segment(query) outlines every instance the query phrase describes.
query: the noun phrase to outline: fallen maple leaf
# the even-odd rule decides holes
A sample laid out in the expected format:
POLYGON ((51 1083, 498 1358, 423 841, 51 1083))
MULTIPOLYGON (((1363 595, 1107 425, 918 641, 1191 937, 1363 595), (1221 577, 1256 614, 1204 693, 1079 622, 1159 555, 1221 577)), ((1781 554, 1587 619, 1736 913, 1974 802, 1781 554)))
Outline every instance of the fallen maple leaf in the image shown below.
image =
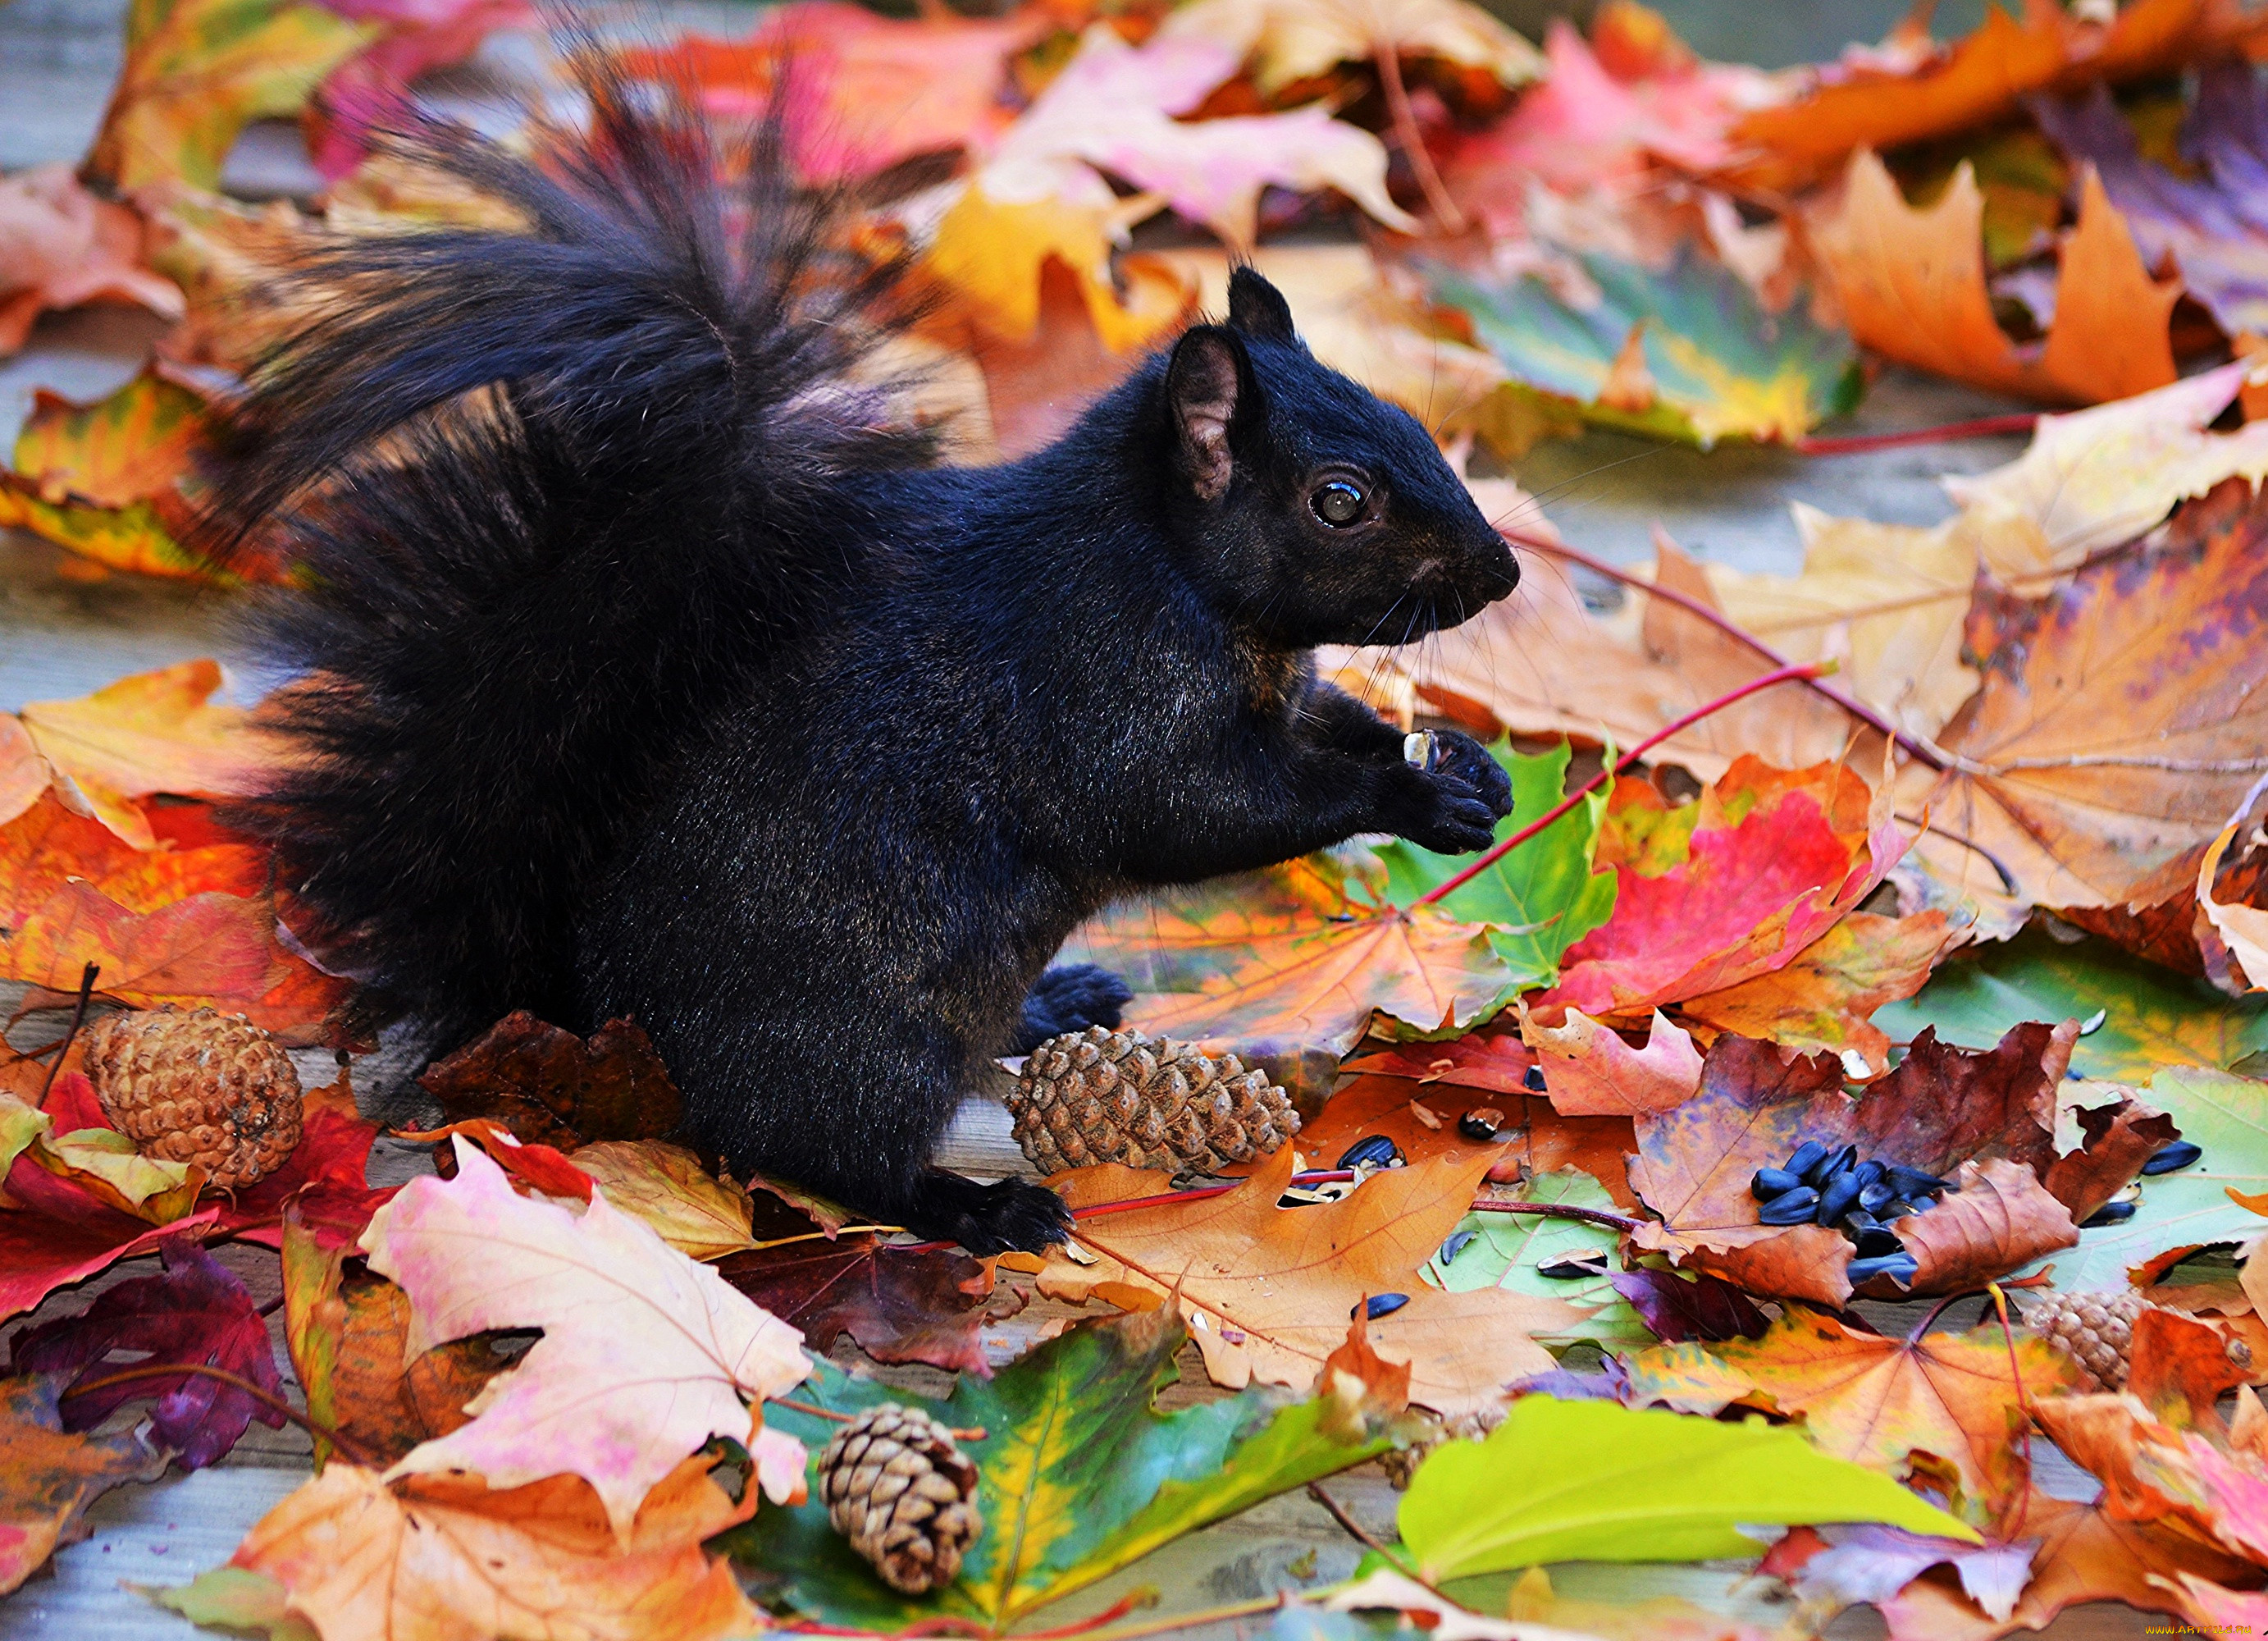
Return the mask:
POLYGON ((210 1230, 218 1215, 210 1208, 163 1226, 153 1225, 84 1198, 70 1205, 70 1217, 60 1217, 22 1204, 0 1209, 0 1320, 33 1310, 52 1292, 97 1274, 121 1260, 152 1253, 169 1235, 193 1235, 210 1230))
MULTIPOLYGON (((464 1409, 513 1357, 493 1348, 490 1335, 481 1333, 412 1355, 405 1349, 412 1315, 409 1296, 385 1279, 344 1268, 350 1248, 316 1231, 295 1204, 285 1212, 281 1243, 285 1339, 311 1422, 348 1438, 361 1459, 385 1464, 400 1460, 423 1442, 461 1428, 471 1417, 464 1409)), ((319 1469, 334 1453, 330 1441, 314 1438, 319 1469)))
POLYGON ((453 1179, 415 1179, 375 1215, 360 1244, 373 1270, 399 1282, 414 1307, 406 1351, 414 1354, 488 1328, 542 1327, 546 1333, 519 1365, 491 1381, 471 1406, 473 1423, 412 1450, 390 1476, 467 1469, 508 1487, 567 1470, 591 1481, 619 1532, 627 1533, 642 1497, 688 1453, 716 1435, 743 1442, 755 1455, 764 1489, 777 1501, 801 1484, 801 1446, 767 1430, 747 1404, 786 1391, 809 1371, 798 1334, 596 1194, 582 1214, 514 1194, 500 1168, 475 1148, 459 1141, 453 1179), (467 1248, 487 1247, 492 1257, 468 1263, 467 1248))
POLYGON ((813 182, 856 181, 920 154, 954 150, 989 139, 1010 122, 1003 100, 1009 60, 1046 32, 1047 18, 1029 9, 995 18, 945 13, 890 18, 840 0, 800 0, 770 12, 747 40, 724 41, 693 33, 662 48, 625 53, 624 63, 634 74, 692 88, 704 108, 722 120, 744 121, 764 113, 772 100, 781 63, 792 62, 788 126, 799 172, 813 182))
POLYGON ((196 660, 118 680, 85 697, 70 700, 29 702, 18 717, 39 756, 46 760, 69 808, 92 814, 136 848, 149 850, 157 844, 147 817, 133 800, 158 792, 217 797, 243 796, 256 789, 260 769, 274 754, 241 708, 212 701, 224 681, 217 662, 196 660))
POLYGON ((100 300, 136 303, 167 319, 179 319, 184 312, 182 292, 169 280, 143 265, 144 231, 139 219, 123 205, 95 197, 62 165, 38 167, 0 179, 0 359, 21 350, 40 313, 100 300))
POLYGON ((1949 883, 2007 875, 2022 898, 2048 906, 2126 906, 2151 873, 2211 840, 2264 765, 2257 751, 2268 734, 2268 699, 2255 688, 2257 654, 2250 617, 2268 569, 2257 545, 2268 521, 2268 506, 2234 479, 2181 510, 2165 536, 2085 568, 2041 602, 1981 595, 1970 620, 1969 648, 1982 658, 1983 684, 1937 738, 1948 766, 1940 773, 1911 763, 1898 780, 1902 803, 1927 806, 1933 823, 1967 840, 1966 847, 1932 839, 1928 856, 1949 883))
POLYGON ((1282 1149, 1247 1182, 1219 1196, 1122 1211, 1081 1222, 1078 1241, 1098 1262, 1084 1265, 1052 1250, 1039 1275, 1042 1292, 1074 1300, 1094 1297, 1142 1308, 1170 1302, 1187 1319, 1215 1382, 1237 1389, 1256 1379, 1307 1388, 1344 1334, 1344 1319, 1368 1297, 1389 1292, 1407 1295, 1407 1304, 1371 1323, 1374 1347, 1384 1359, 1410 1367, 1410 1398, 1447 1416, 1495 1403, 1506 1381, 1552 1365, 1533 1335, 1569 1332, 1584 1313, 1565 1302, 1491 1289, 1454 1296, 1425 1286, 1418 1273, 1465 1211, 1494 1157, 1483 1147, 1463 1159, 1419 1162, 1373 1175, 1343 1201, 1286 1209, 1277 1206, 1294 1169, 1291 1147, 1282 1149))
POLYGON ((1479 8, 1453 0, 1199 0, 1172 13, 1160 31, 1167 38, 1197 37, 1226 44, 1240 60, 1254 58, 1260 88, 1270 93, 1325 73, 1340 63, 1366 61, 1390 50, 1401 57, 1432 57, 1487 72, 1509 89, 1542 78, 1547 64, 1528 42, 1479 8))
POLYGON ((1798 1528, 1778 1544, 1758 1570, 1786 1578, 1800 1599, 1839 1608, 1860 1602, 1885 1602, 1923 1573, 1940 1564, 1951 1568, 1963 1593, 1991 1617, 2007 1618, 2030 1579, 2030 1563, 2037 1545, 2030 1541, 1992 1543, 1979 1547, 1877 1524, 1830 1525, 1817 1529, 1798 1528), (1801 1550, 1791 1550, 1792 1541, 1808 1540, 1801 1550))
POLYGON ((122 190, 178 179, 201 189, 217 188, 223 163, 245 124, 257 118, 297 114, 324 75, 370 41, 376 32, 296 0, 136 0, 127 19, 126 57, 94 143, 79 171, 87 181, 122 190))
POLYGON ((2230 336, 2268 329, 2268 229, 2253 211, 2260 145, 2268 108, 2250 68, 2233 63, 2205 63, 2198 70, 2196 100, 2182 128, 2179 150, 2185 169, 2178 174, 2144 159, 2133 130, 2102 85, 2071 101, 2036 99, 2031 110, 2043 129, 2070 159, 2094 166, 2152 264, 2176 264, 2187 291, 2230 336))
POLYGON ((2163 387, 2176 379, 2168 327, 2181 284, 2153 281, 2124 220, 2091 171, 2083 184, 2078 224, 2062 247, 2058 301, 2043 344, 2021 347, 1999 329, 1986 289, 1981 241, 1982 202, 1970 169, 1962 166, 1942 197, 1925 211, 1908 206, 1880 159, 1867 149, 1852 158, 1837 208, 1813 221, 1810 239, 1830 276, 1853 337, 1890 358, 1982 387, 2053 402, 2094 403, 2163 387))
POLYGON ((34 1377, 0 1380, 0 1596, 12 1591, 45 1564, 58 1547, 85 1538, 91 1530, 83 1519, 86 1509, 99 1495, 125 1482, 153 1480, 166 1469, 166 1455, 147 1446, 131 1430, 104 1436, 64 1433, 58 1408, 59 1381, 34 1377))
POLYGON ((1492 1091, 1519 1097, 1528 1090, 1528 1072, 1538 1063, 1537 1055, 1521 1041, 1517 1027, 1500 1016, 1494 1024, 1451 1039, 1401 1041, 1373 1035, 1340 1065, 1342 1073, 1378 1075, 1492 1091))
POLYGON ((324 0, 323 9, 352 22, 384 29, 378 38, 328 73, 306 110, 309 156, 326 180, 335 183, 353 171, 368 155, 372 129, 400 125, 409 107, 408 89, 419 75, 468 58, 495 30, 534 24, 538 15, 526 0, 324 0))
POLYGON ((617 1208, 641 1219, 674 1248, 696 1260, 712 1260, 750 1248, 753 1207, 749 1194, 725 1177, 711 1175, 691 1151, 658 1140, 606 1142, 579 1148, 567 1160, 617 1208))
POLYGON ((1682 859, 1662 872, 1618 865, 1615 914, 1569 950, 1560 981, 1535 1005, 1575 1007, 1594 1015, 1635 1013, 1728 987, 1787 965, 1868 894, 1904 852, 1907 840, 1889 817, 1887 788, 1870 796, 1865 782, 1846 768, 1828 765, 1790 773, 1743 757, 1702 795, 1682 859))
POLYGON ((257 1522, 225 1568, 154 1598, 193 1619, 226 1623, 249 1603, 243 1574, 262 1579, 269 1612, 309 1624, 329 1641, 556 1641, 564 1624, 600 1641, 718 1641, 762 1628, 762 1617, 740 1590, 727 1563, 703 1551, 702 1541, 745 1519, 756 1508, 757 1489, 748 1486, 737 1504, 709 1474, 718 1460, 699 1455, 670 1464, 630 1523, 616 1522, 588 1482, 570 1474, 495 1490, 476 1475, 428 1475, 390 1489, 372 1470, 333 1463, 257 1522))
POLYGON ((609 1020, 585 1041, 520 1009, 426 1069, 417 1079, 451 1121, 475 1116, 497 1120, 522 1142, 570 1151, 588 1142, 657 1138, 677 1127, 682 1102, 644 1031, 630 1019, 609 1020))
POLYGON ((1901 919, 1851 912, 1790 963, 1729 987, 1683 1000, 1683 1015, 1725 1031, 1774 1040, 1786 1048, 1808 1052, 1822 1048, 1856 1057, 1852 1070, 1865 1076, 1889 1064, 1889 1039, 1871 1020, 1884 1004, 1914 995, 1927 982, 1939 958, 1961 937, 1943 912, 1931 910, 1901 919))
POLYGON ((1823 175, 1856 148, 1883 149, 1986 124, 2032 92, 2095 81, 2116 82, 2186 65, 2237 45, 2259 26, 2256 20, 2228 0, 2136 0, 2109 18, 2045 6, 2028 7, 2020 20, 1997 7, 1986 7, 1978 30, 1947 48, 1931 48, 1923 32, 1919 58, 1896 50, 1829 71, 1808 94, 1750 113, 1732 129, 1731 141, 1762 152, 1734 168, 1741 182, 1782 189, 1823 175))
POLYGON ((1146 1031, 1233 1047, 1247 1059, 1270 1059, 1278 1083, 1313 1082, 1327 1087, 1341 1056, 1360 1039, 1373 1012, 1382 1012, 1426 1031, 1449 1031, 1483 1021, 1504 1002, 1513 978, 1491 948, 1488 926, 1457 921, 1430 906, 1376 910, 1384 873, 1372 861, 1328 854, 1175 891, 1172 898, 1127 902, 1083 927, 1071 940, 1077 955, 1124 975, 1136 992, 1126 1021, 1146 1031))
POLYGON ((2002 1504, 2026 1485, 2026 1467, 2014 1439, 2023 1423, 2022 1401, 2081 1386, 2080 1370, 2055 1347, 2028 1334, 2006 1335, 1996 1321, 1965 1334, 1923 1333, 1904 1338, 1863 1331, 1830 1314, 1793 1304, 1759 1339, 1658 1346, 1625 1359, 1635 1395, 1706 1415, 1751 1398, 1800 1419, 1814 1443, 1828 1453, 1897 1475, 1918 1450, 1954 1465, 1969 1496, 2002 1504))
POLYGON ((1646 1043, 1641 1049, 1630 1046, 1619 1034, 1573 1007, 1566 1008, 1562 1024, 1554 1027, 1536 1019, 1523 1002, 1520 1006, 1521 1028, 1543 1072, 1548 1098, 1562 1115, 1626 1115, 1672 1109, 1691 1097, 1700 1087, 1704 1061, 1690 1034, 1655 1010, 1651 1018, 1646 1043))
MULTIPOLYGON (((770 1578, 797 1610, 865 1632, 900 1632, 910 1624, 970 1626, 1004 1634, 1034 1609, 1093 1584, 1180 1535, 1375 1455, 1408 1435, 1396 1373, 1352 1340, 1344 1321, 1315 1396, 1300 1401, 1257 1385, 1234 1396, 1161 1411, 1155 1401, 1178 1379, 1175 1360, 1189 1337, 1171 1312, 1155 1312, 1074 1326, 988 1379, 961 1374, 949 1400, 932 1401, 868 1378, 822 1367, 801 1396, 839 1417, 854 1416, 885 1401, 917 1407, 950 1429, 977 1469, 977 1504, 984 1526, 954 1581, 927 1598, 910 1600, 887 1589, 830 1526, 819 1488, 799 1507, 767 1512, 723 1543, 738 1562, 770 1578)), ((770 1414, 819 1447, 841 1424, 784 1406, 770 1414)))
POLYGON ((176 1233, 159 1243, 165 1274, 132 1279, 105 1290, 85 1312, 25 1328, 10 1342, 9 1373, 46 1378, 59 1387, 65 1431, 92 1430, 128 1401, 150 1400, 151 1430, 188 1470, 210 1466, 231 1450, 255 1416, 272 1428, 283 1428, 284 1416, 233 1386, 197 1375, 159 1375, 87 1389, 130 1364, 198 1364, 223 1369, 280 1398, 282 1388, 265 1326, 238 1277, 193 1242, 176 1233), (129 1353, 125 1363, 110 1360, 120 1352, 129 1353))
POLYGON ((49 502, 74 496, 98 506, 119 507, 166 492, 193 470, 195 452, 205 432, 206 399, 155 366, 145 366, 137 375, 101 400, 81 405, 40 388, 14 447, 14 467, 49 502))

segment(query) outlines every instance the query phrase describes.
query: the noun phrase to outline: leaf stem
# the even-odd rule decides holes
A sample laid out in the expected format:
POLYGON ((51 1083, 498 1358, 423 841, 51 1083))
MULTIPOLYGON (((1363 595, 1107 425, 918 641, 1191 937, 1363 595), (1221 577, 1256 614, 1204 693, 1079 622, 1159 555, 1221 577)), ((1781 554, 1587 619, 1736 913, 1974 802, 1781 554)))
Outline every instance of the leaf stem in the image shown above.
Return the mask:
POLYGON ((1983 418, 1902 432, 1822 438, 1804 436, 1793 441, 1791 447, 1805 455, 1817 455, 1854 454, 1974 438, 2032 432, 2040 418, 2037 413, 2024 412, 1983 418))
POLYGON ((1442 1593, 1417 1568, 1362 1526, 1319 1482, 1312 1482, 1307 1484, 1306 1490, 1333 1519, 1343 1529, 1370 1550, 1381 1557, 1415 1582, 1438 1595, 1442 1593))
POLYGON ((1681 717, 1640 743, 1612 766, 1606 767, 1543 817, 1492 846, 1462 870, 1416 899, 1413 905, 1433 905, 1488 869, 1513 850, 1551 825, 1611 778, 1631 768, 1654 747, 1697 722, 1763 690, 1792 680, 1813 680, 1833 667, 1831 662, 1799 664, 1783 663, 1775 670, 1764 675, 1681 717))
POLYGON ((1467 225, 1464 216, 1447 192, 1426 148, 1403 77, 1397 49, 1394 42, 1382 38, 1373 41, 1373 55, 1399 144, 1408 158, 1422 192, 1440 225, 1450 233, 1462 233, 1467 225))
POLYGON ((1985 1285, 2002 1330, 2018 1406, 2027 1417, 2018 1434, 2025 1471, 2025 1486, 2018 1499, 2015 1519, 2003 1535, 2011 1539, 2020 1537, 2028 1515, 2033 1464, 2029 1438, 2031 1424, 2037 1415, 2022 1375, 2014 1343, 2005 1291, 1997 1282, 1985 1285))
POLYGON ((374 1468, 384 1462, 381 1456, 355 1439, 308 1416, 270 1391, 230 1371, 203 1364, 142 1364, 75 1386, 63 1393, 64 1401, 122 1384, 153 1378, 186 1375, 207 1377, 232 1387, 337 1450, 356 1463, 374 1468))
MULTIPOLYGON (((828 1409, 795 1399, 779 1397, 770 1399, 772 1404, 826 1421, 846 1424, 855 1423, 858 1416, 828 1409)), ((984 1439, 989 1432, 984 1427, 957 1428, 946 1427, 946 1433, 957 1441, 974 1441, 984 1439)))
POLYGON ((99 966, 96 962, 85 963, 70 1024, 61 1043, 54 1063, 48 1068, 42 1084, 40 1104, 43 1106, 58 1073, 84 1021, 99 966))
POLYGON ((1641 1229, 1642 1221, 1609 1211, 1557 1203, 1526 1202, 1494 1198, 1478 1198, 1471 1204, 1473 1212, 1494 1212, 1562 1218, 1609 1227, 1628 1234, 1641 1229))
MULTIPOLYGON (((1698 618, 1776 668, 1790 664, 1785 655, 1706 603, 1565 543, 1512 529, 1499 528, 1499 535, 1516 544, 1572 562, 1626 587, 1666 602, 1698 618)), ((1890 740, 1911 758, 1941 773, 1949 766, 1946 754, 1921 739, 1897 728, 1889 719, 1843 691, 1821 682, 1815 674, 1807 683, 1812 691, 1890 740)))

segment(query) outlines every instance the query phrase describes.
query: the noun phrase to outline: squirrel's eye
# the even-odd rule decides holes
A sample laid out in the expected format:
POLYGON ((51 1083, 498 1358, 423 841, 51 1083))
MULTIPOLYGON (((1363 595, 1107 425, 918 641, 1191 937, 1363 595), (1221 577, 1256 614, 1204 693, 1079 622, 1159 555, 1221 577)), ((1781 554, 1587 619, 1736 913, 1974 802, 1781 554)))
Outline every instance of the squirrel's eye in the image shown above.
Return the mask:
POLYGON ((1330 481, 1318 487, 1310 497, 1310 506, 1319 519, 1334 527, 1345 527, 1357 521, 1363 516, 1366 504, 1366 493, 1355 484, 1343 479, 1330 481))

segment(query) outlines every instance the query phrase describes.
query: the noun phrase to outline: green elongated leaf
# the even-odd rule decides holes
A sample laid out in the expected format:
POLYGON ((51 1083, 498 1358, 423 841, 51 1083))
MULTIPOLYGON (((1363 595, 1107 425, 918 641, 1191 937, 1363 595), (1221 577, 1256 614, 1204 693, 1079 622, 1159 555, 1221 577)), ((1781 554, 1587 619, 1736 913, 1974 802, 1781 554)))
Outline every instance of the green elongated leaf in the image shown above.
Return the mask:
POLYGON ((2081 1231, 2079 1247, 2053 1253, 2040 1264, 2052 1266, 2055 1286, 2063 1290, 2125 1287, 2129 1270, 2184 1249, 2249 1239, 2268 1230, 2268 1219, 2230 1199, 2230 1190, 2257 1197, 2268 1193, 2268 1083, 2198 1067, 2161 1069, 2140 1098, 2172 1115, 2183 1137, 2204 1148, 2200 1161, 2180 1172, 2144 1179, 2136 1216, 2122 1224, 2081 1231))
MULTIPOLYGON (((1574 1220, 1538 1216, 1488 1213, 1468 1215, 1443 1246, 1467 1231, 1474 1233, 1446 1266, 1438 1253, 1425 1268, 1425 1277, 1454 1293, 1498 1286, 1597 1309, 1561 1338, 1590 1338, 1603 1344, 1642 1348, 1653 1342, 1655 1337, 1604 1275, 1575 1281, 1553 1280, 1537 1274, 1541 1267, 1573 1260, 1615 1258, 1620 1234, 1610 1227, 1574 1220)), ((1591 1175, 1572 1169, 1543 1173, 1527 1181, 1515 1194, 1521 1201, 1620 1212, 1606 1188, 1591 1175)))
MULTIPOLYGON (((1494 924, 1488 942, 1521 986, 1548 986, 1557 979, 1561 956, 1570 945, 1609 920, 1616 904, 1616 879, 1613 870, 1592 870, 1606 799, 1602 789, 1442 900, 1442 909, 1465 922, 1494 924)), ((1563 801, 1571 747, 1564 742, 1541 755, 1520 756, 1505 741, 1489 749, 1512 780, 1514 809, 1497 827, 1499 839, 1525 826, 1563 801)), ((1439 854, 1407 841, 1395 840, 1376 850, 1387 871, 1386 898, 1405 907, 1470 865, 1470 858, 1439 854)))
POLYGON ((2028 933, 2012 941, 1984 946, 1944 965, 1916 997, 1884 1005, 1874 1023, 1894 1039, 1910 1039, 1926 1025, 1936 1026, 1940 1039, 1970 1047, 1990 1047, 2014 1024, 2104 1016, 2101 1027, 2078 1040, 2071 1068, 2084 1076, 2140 1085, 2166 1066, 2227 1067, 2268 1046, 2268 999, 2230 999, 2201 981, 2188 979, 2095 938, 2064 946, 2042 934, 2028 933))
MULTIPOLYGON (((1035 1608, 1101 1578, 1173 1538, 1270 1496, 1358 1463, 1393 1445, 1381 1407, 1329 1394, 1302 1401, 1257 1386, 1223 1401, 1160 1414, 1153 1399, 1178 1377, 1174 1363, 1186 1334, 1171 1307, 1074 1327, 986 1380, 963 1373, 951 1398, 938 1403, 823 1369, 798 1395, 831 1411, 854 1413, 886 1401, 922 1406, 950 1425, 985 1431, 961 1445, 978 1464, 983 1530, 953 1586, 924 1600, 892 1593, 829 1527, 814 1474, 810 1500, 798 1508, 762 1510, 754 1520, 714 1541, 748 1571, 781 1576, 784 1597, 800 1609, 834 1622, 889 1629, 949 1614, 1001 1629, 1035 1608)), ((816 1459, 837 1426, 785 1408, 770 1407, 765 1421, 804 1439, 816 1459)))
POLYGON ((279 1583, 261 1573, 226 1565, 202 1572, 188 1585, 162 1587, 129 1585, 156 1606, 176 1612, 201 1627, 267 1636, 270 1641, 319 1641, 319 1633, 309 1621, 290 1609, 288 1593, 279 1583))
POLYGON ((1880 1473, 1819 1453, 1798 1430, 1754 1422, 1737 1425, 1672 1413, 1532 1395, 1515 1403, 1503 1423, 1484 1440, 1445 1443, 1421 1465, 1399 1509, 1401 1536, 1430 1582, 1565 1560, 1627 1562, 1694 1560, 1752 1554, 1754 1544, 1735 1525, 1878 1521, 1977 1543, 1975 1532, 1880 1473))
POLYGON ((1688 255, 1660 274, 1603 254, 1575 257, 1597 288, 1600 300, 1587 308, 1572 306, 1541 280, 1525 274, 1506 283, 1485 283, 1437 265, 1425 270, 1434 299, 1465 313, 1479 339, 1511 373, 1518 385, 1500 391, 1572 402, 1585 420, 1708 447, 1725 438, 1787 443, 1857 403, 1861 386, 1855 349, 1848 337, 1811 323, 1800 299, 1778 314, 1766 314, 1738 277, 1717 263, 1688 255), (1625 351, 1635 336, 1643 364, 1625 351))

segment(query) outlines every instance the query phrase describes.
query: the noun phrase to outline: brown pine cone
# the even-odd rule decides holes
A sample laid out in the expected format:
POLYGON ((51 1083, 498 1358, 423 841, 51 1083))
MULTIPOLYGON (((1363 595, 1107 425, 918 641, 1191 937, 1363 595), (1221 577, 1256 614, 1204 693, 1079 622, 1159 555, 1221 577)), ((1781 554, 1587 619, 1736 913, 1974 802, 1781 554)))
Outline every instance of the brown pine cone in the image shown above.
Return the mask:
POLYGON ((144 1156, 201 1166, 213 1186, 232 1189, 252 1184, 280 1165, 301 1139, 303 1108, 298 1076, 286 1051, 241 1016, 224 1016, 209 1006, 188 1011, 168 1007, 107 1016, 89 1031, 84 1067, 107 1117, 144 1156))
POLYGON ((1206 1172, 1271 1153, 1299 1130, 1299 1119, 1284 1091, 1258 1070, 1247 1071, 1233 1053, 1211 1059, 1189 1044, 1098 1026, 1052 1038, 1033 1051, 1008 1104, 1019 1146, 1043 1174, 1100 1164, 1206 1172))
POLYGON ((947 1430, 920 1410, 885 1402, 857 1418, 830 1442, 820 1460, 821 1496, 828 1505, 830 1523, 893 1588, 917 1595, 949 1584, 957 1576, 964 1552, 981 1530, 983 1522, 975 1501, 978 1475, 975 1463, 959 1451, 947 1430))
POLYGON ((2118 1391, 2127 1383, 2132 1327, 2148 1305, 2140 1289, 2050 1293, 2027 1301, 2023 1308, 2023 1323, 2059 1347, 2092 1378, 2100 1390, 2118 1391))

